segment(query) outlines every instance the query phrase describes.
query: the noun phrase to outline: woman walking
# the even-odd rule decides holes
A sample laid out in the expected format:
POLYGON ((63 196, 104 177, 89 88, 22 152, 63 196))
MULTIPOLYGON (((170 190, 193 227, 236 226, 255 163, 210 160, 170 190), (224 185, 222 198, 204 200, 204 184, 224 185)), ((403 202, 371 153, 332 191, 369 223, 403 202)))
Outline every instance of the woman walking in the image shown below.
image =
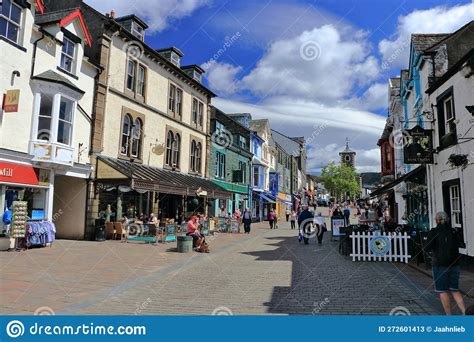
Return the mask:
POLYGON ((289 218, 291 226, 291 230, 294 230, 296 228, 296 224, 297 216, 296 212, 293 210, 291 213, 289 218))
POLYGON ((274 229, 275 227, 275 223, 276 215, 273 209, 272 208, 268 215, 268 219, 270 227, 270 229, 274 229))

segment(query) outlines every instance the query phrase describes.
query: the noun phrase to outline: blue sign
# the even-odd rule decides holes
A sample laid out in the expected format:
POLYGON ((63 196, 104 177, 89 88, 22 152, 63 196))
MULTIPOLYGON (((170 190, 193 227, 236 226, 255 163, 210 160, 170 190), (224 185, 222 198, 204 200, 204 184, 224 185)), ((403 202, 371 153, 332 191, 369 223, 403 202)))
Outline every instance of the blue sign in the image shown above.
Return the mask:
POLYGON ((377 256, 383 256, 387 255, 390 250, 391 246, 391 243, 389 238, 384 236, 376 236, 370 240, 369 247, 373 254, 377 256))
POLYGON ((278 173, 270 173, 269 178, 269 188, 271 193, 276 197, 279 191, 279 177, 278 173))

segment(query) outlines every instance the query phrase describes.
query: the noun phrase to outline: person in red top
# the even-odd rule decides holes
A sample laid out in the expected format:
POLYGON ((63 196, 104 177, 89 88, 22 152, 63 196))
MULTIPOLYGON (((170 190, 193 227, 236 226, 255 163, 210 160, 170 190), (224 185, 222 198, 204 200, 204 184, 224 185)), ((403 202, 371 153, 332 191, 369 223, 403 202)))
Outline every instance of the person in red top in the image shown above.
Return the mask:
POLYGON ((199 228, 199 218, 198 216, 194 216, 188 221, 187 226, 187 231, 186 236, 190 236, 193 238, 193 246, 194 244, 196 248, 200 246, 196 246, 196 242, 200 239, 201 239, 201 235, 198 228, 199 228))
POLYGON ((268 220, 270 225, 270 229, 273 229, 277 227, 275 227, 276 221, 276 215, 274 210, 272 208, 268 215, 268 220))

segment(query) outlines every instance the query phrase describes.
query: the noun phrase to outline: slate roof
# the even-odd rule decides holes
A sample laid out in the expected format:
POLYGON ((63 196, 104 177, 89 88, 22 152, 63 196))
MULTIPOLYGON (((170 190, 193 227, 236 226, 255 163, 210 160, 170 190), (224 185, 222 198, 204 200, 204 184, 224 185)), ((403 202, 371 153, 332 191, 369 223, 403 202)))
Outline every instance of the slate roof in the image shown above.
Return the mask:
POLYGON ((74 90, 79 93, 84 94, 85 92, 79 88, 66 78, 59 74, 51 70, 49 70, 37 75, 31 78, 35 79, 56 83, 58 83, 68 87, 74 90))
POLYGON ((300 147, 300 145, 295 141, 289 137, 286 136, 279 132, 272 129, 271 131, 273 140, 284 150, 287 154, 295 156, 299 155, 300 147))
POLYGON ((442 40, 443 39, 449 36, 449 34, 412 34, 411 36, 411 40, 416 52, 421 52, 436 44, 442 40))
POLYGON ((78 9, 79 8, 71 8, 67 9, 49 12, 41 15, 36 15, 35 18, 35 23, 39 25, 51 23, 55 23, 60 21, 78 9))
POLYGON ((264 127, 268 124, 269 120, 267 119, 262 119, 260 120, 251 120, 249 124, 249 129, 256 132, 260 132, 266 128, 264 127))

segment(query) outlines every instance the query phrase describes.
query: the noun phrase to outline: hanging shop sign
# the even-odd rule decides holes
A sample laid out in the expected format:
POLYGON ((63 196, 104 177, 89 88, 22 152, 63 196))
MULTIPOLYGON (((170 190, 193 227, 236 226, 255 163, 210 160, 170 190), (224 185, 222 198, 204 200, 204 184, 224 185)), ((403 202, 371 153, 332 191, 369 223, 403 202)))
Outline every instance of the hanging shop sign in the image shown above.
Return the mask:
POLYGON ((421 126, 417 126, 412 129, 406 131, 406 134, 404 134, 405 139, 404 152, 404 164, 434 164, 433 153, 433 138, 432 130, 426 130, 420 127, 421 126))
POLYGON ((0 162, 0 183, 13 183, 38 186, 40 185, 39 170, 36 169, 30 166, 8 163, 4 162, 0 162))
POLYGON ((279 177, 278 173, 273 173, 272 171, 269 176, 269 185, 270 191, 275 197, 278 193, 279 187, 279 177))
POLYGON ((19 106, 20 90, 16 89, 18 90, 8 90, 4 96, 4 99, 2 108, 5 113, 19 112, 18 111, 19 106))

